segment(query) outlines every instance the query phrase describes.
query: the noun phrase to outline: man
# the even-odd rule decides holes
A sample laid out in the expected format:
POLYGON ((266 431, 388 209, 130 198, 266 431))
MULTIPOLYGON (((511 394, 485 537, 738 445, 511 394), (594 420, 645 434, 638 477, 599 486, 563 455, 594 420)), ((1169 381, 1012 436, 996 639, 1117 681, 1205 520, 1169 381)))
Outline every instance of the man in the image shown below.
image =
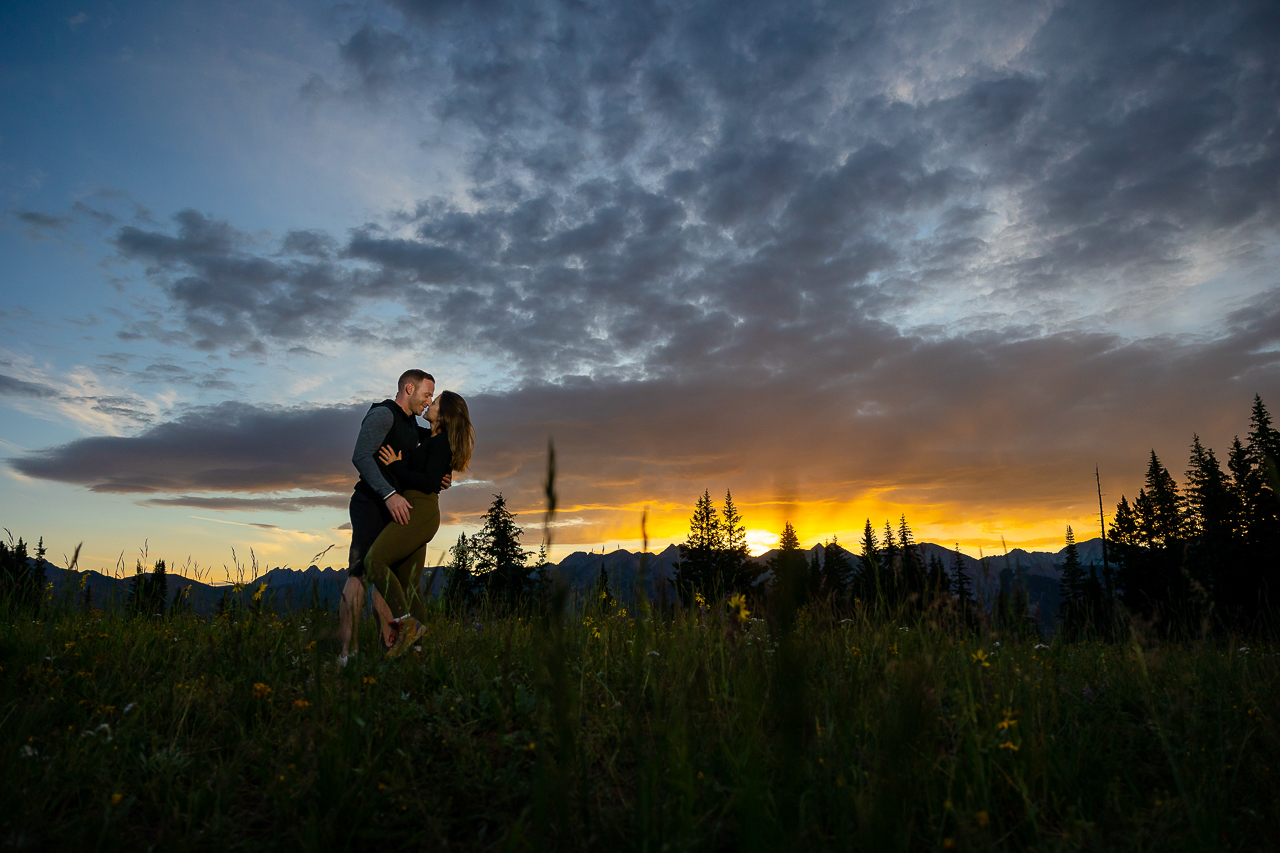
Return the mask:
MULTIPOLYGON (((394 477, 377 458, 378 449, 385 444, 407 456, 419 443, 419 429, 415 417, 422 414, 433 401, 435 382, 430 373, 410 368, 399 377, 396 399, 372 404, 362 423, 351 460, 360 474, 350 502, 351 542, 349 554, 349 575, 339 607, 339 637, 342 647, 339 664, 344 666, 349 655, 358 651, 357 631, 359 612, 363 608, 365 591, 364 556, 388 523, 408 524, 410 504, 398 491, 394 477)), ((374 589, 373 606, 380 619, 383 644, 389 647, 395 642, 395 630, 390 612, 381 596, 374 589)), ((442 478, 441 489, 447 489, 451 483, 451 473, 442 478)))

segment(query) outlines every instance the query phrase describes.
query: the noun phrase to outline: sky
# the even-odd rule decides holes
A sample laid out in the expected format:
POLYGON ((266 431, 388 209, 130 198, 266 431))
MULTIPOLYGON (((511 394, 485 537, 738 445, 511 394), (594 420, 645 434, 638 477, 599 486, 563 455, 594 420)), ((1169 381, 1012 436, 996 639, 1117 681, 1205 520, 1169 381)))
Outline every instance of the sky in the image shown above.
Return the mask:
POLYGON ((1152 450, 1181 478, 1194 434, 1224 457, 1257 395, 1280 406, 1280 14, 1275 2, 580 2, 452 0, 344 3, 256 2, 5 3, 0 23, 0 522, 62 562, 82 542, 81 565, 110 572, 144 555, 224 577, 241 566, 344 565, 352 444, 367 405, 393 395, 400 371, 419 366, 468 400, 478 436, 473 465, 441 499, 444 524, 427 552, 432 563, 503 493, 534 548, 542 540, 548 441, 555 442, 557 503, 551 553, 642 545, 641 516, 651 550, 681 540, 698 496, 733 494, 758 553, 791 521, 806 545, 835 538, 853 548, 864 525, 907 517, 918 539, 989 553, 1002 545, 1058 550, 1069 523, 1082 540, 1097 534, 1096 465, 1107 509, 1138 490, 1152 450))

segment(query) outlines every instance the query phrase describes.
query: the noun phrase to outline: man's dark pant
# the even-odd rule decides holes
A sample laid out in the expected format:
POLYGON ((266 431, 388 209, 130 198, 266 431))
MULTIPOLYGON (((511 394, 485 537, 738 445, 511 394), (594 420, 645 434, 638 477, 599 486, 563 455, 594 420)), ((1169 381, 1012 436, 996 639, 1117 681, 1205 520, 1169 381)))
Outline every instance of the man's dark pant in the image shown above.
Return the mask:
POLYGON ((350 503, 351 540, 348 571, 351 577, 361 578, 365 571, 365 556, 385 526, 394 521, 383 500, 376 500, 356 491, 352 496, 350 503))

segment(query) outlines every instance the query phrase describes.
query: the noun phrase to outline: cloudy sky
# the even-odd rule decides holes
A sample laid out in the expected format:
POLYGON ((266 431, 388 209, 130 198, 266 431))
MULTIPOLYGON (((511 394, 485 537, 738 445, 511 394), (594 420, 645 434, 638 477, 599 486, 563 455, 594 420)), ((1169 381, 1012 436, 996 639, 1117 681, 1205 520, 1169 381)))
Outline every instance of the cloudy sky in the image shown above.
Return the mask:
POLYGON ((473 471, 441 500, 447 521, 430 552, 433 560, 501 491, 531 528, 539 524, 548 437, 559 455, 556 551, 636 545, 645 508, 654 546, 678 539, 697 496, 733 491, 759 548, 790 518, 807 544, 906 514, 921 538, 990 550, 1001 542, 1056 549, 1068 522, 1086 539, 1096 528, 1095 463, 1109 504, 1136 491, 1152 448, 1180 475, 1194 432, 1219 451, 1245 430, 1253 394, 1280 407, 1280 8, 1273 2, 580 2, 413 0, 351 4, 256 2, 9 3, 0 16, 0 516, 15 536, 44 537, 57 558, 83 540, 86 564, 109 569, 139 552, 220 568, 235 559, 302 566, 331 543, 344 550, 350 449, 364 408, 389 394, 401 369, 420 365, 469 399, 479 435, 473 471))

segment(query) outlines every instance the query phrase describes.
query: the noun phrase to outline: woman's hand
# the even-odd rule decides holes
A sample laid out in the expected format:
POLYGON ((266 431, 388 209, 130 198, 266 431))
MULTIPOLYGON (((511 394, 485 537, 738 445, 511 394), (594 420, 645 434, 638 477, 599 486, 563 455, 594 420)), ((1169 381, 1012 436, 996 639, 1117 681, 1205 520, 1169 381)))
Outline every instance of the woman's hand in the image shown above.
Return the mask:
POLYGON ((389 445, 383 445, 378 452, 378 458, 383 464, 388 466, 394 462, 401 461, 403 455, 398 451, 393 450, 389 445))

